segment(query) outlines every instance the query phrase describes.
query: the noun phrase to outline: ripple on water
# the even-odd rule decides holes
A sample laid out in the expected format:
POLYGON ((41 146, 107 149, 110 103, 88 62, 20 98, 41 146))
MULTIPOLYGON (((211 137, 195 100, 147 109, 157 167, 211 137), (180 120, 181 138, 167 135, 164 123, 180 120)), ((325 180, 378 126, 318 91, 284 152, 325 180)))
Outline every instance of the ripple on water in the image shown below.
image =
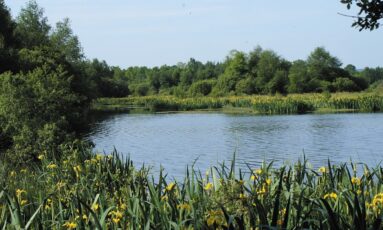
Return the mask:
POLYGON ((126 155, 130 154, 132 160, 139 164, 143 163, 153 165, 155 173, 161 164, 170 175, 177 177, 183 175, 187 164, 191 165, 197 157, 196 167, 205 170, 210 166, 226 161, 230 161, 235 151, 237 155, 237 164, 246 169, 248 164, 254 167, 258 167, 262 161, 275 161, 275 165, 280 165, 286 162, 295 162, 305 154, 314 168, 326 164, 328 158, 335 163, 346 162, 352 160, 366 163, 373 166, 379 163, 383 155, 383 143, 380 139, 383 135, 383 114, 345 114, 264 116, 226 115, 221 113, 213 114, 119 114, 110 116, 93 124, 91 131, 83 136, 95 142, 97 150, 111 152, 114 147, 121 153, 126 155))

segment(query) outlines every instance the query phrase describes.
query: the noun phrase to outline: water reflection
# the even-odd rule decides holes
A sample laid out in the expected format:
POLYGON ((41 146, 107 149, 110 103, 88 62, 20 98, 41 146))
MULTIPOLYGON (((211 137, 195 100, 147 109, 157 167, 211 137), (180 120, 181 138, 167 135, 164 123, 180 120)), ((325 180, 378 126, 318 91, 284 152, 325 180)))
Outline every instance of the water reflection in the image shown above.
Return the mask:
POLYGON ((119 114, 96 116, 91 124, 91 129, 85 136, 96 144, 95 148, 100 151, 110 152, 115 147, 120 152, 126 155, 130 155, 134 162, 152 165, 156 171, 160 165, 164 166, 169 174, 176 177, 184 173, 186 165, 192 164, 194 160, 198 158, 196 166, 203 170, 222 161, 229 161, 236 151, 239 166, 246 167, 246 163, 256 168, 263 161, 275 161, 276 166, 288 162, 293 162, 302 157, 304 152, 315 168, 327 163, 327 158, 335 162, 360 161, 375 166, 382 158, 383 144, 381 140, 383 133, 383 114, 344 114, 265 116, 236 116, 217 113, 218 114, 119 114))

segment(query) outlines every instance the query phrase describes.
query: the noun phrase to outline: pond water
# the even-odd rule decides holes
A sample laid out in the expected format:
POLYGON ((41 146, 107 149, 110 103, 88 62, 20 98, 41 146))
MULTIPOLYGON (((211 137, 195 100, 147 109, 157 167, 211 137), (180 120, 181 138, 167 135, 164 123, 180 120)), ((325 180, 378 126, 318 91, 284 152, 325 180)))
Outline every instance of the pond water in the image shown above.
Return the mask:
POLYGON ((320 114, 264 116, 254 115, 232 115, 221 113, 178 113, 174 114, 119 114, 97 115, 91 125, 91 131, 86 134, 86 138, 94 142, 96 151, 109 153, 115 148, 122 154, 130 156, 134 163, 138 166, 144 163, 153 167, 153 172, 157 172, 161 164, 172 178, 184 175, 186 166, 195 163, 195 167, 203 171, 224 161, 229 163, 236 151, 237 164, 247 170, 247 165, 258 167, 264 161, 275 161, 275 165, 290 164, 302 158, 304 153, 314 169, 327 164, 328 159, 335 163, 348 162, 362 162, 375 167, 383 158, 383 114, 320 114))

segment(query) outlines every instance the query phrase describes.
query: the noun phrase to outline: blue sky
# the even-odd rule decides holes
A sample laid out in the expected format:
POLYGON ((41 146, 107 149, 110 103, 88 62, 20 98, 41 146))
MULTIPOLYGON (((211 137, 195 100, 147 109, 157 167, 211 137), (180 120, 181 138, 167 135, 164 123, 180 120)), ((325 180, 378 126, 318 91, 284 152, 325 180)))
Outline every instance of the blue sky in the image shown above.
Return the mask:
MULTIPOLYGON (((352 19, 338 15, 337 12, 351 14, 339 0, 325 1, 302 0, 286 1, 244 0, 185 0, 181 1, 171 0, 61 0, 37 0, 38 4, 45 9, 45 13, 51 25, 66 17, 70 18, 74 32, 78 35, 87 58, 97 58, 105 60, 111 65, 117 65, 125 68, 129 66, 149 66, 172 65, 181 62, 186 62, 192 57, 201 61, 222 61, 229 52, 234 49, 247 52, 259 45, 264 48, 273 50, 288 60, 305 59, 316 46, 323 46, 340 59, 345 64, 353 63, 357 68, 383 66, 383 28, 373 32, 367 31, 360 32, 356 29, 351 27, 352 19)), ((21 7, 26 4, 27 0, 5 0, 6 5, 11 9, 13 16, 17 15, 21 7)))

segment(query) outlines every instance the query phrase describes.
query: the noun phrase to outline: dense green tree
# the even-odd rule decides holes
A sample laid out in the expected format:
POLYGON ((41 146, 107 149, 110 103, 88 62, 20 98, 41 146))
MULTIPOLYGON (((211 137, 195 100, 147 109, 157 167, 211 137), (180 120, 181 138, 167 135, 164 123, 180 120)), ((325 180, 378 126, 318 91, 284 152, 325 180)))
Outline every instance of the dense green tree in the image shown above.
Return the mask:
POLYGON ((14 30, 16 25, 12 19, 9 10, 6 6, 4 2, 4 0, 0 0, 0 20, 1 24, 0 29, 0 48, 3 49, 3 48, 11 46, 15 44, 14 30))
POLYGON ((135 85, 130 85, 133 86, 129 89, 135 94, 133 95, 140 96, 145 96, 149 94, 150 90, 150 84, 148 83, 142 83, 135 85))
POLYGON ((357 70, 355 66, 351 64, 347 64, 349 65, 346 65, 344 69, 351 75, 356 75, 358 71, 357 70))
POLYGON ((310 79, 308 72, 308 68, 306 62, 302 60, 298 60, 293 62, 288 75, 289 81, 289 83, 287 91, 290 93, 303 93, 308 92, 312 90, 313 89, 308 88, 310 79))
POLYGON ((56 27, 52 34, 50 36, 51 43, 54 49, 60 50, 60 51, 65 57, 67 61, 71 63, 75 63, 80 61, 82 60, 84 56, 78 37, 74 35, 72 30, 70 26, 70 22, 68 18, 66 18, 61 22, 56 23, 56 27))
POLYGON ((325 80, 330 81, 334 79, 329 79, 332 77, 331 72, 331 71, 339 68, 342 64, 338 58, 331 55, 325 48, 321 47, 317 47, 309 56, 307 59, 308 70, 310 75, 313 77, 311 78, 316 78, 320 80, 325 80))
POLYGON ((22 44, 22 47, 28 48, 32 48, 36 46, 47 45, 49 42, 49 33, 51 28, 48 23, 48 19, 44 15, 44 10, 37 5, 36 1, 32 0, 27 3, 26 7, 21 9, 21 11, 16 20, 17 24, 15 31, 20 43, 22 44))
POLYGON ((89 85, 90 90, 92 90, 95 95, 91 97, 121 97, 129 95, 128 79, 121 78, 121 72, 119 76, 115 75, 116 69, 111 67, 104 61, 99 61, 98 59, 94 59, 91 61, 86 61, 81 68, 85 69, 77 74, 83 77, 81 79, 85 82, 81 82, 83 86, 89 85))
POLYGON ((235 90, 236 94, 241 95, 243 94, 248 95, 255 94, 256 92, 255 78, 249 75, 247 77, 238 81, 235 87, 235 90))
POLYGON ((12 19, 9 10, 5 5, 3 0, 0 0, 0 64, 0 73, 8 70, 17 71, 17 57, 15 48, 17 47, 17 40, 15 36, 14 37, 14 32, 16 25, 12 19))
POLYGON ((353 81, 348 78, 344 78, 340 77, 341 78, 337 78, 332 84, 333 90, 331 91, 336 91, 340 92, 344 91, 348 92, 357 91, 359 90, 358 86, 356 85, 354 81, 353 81))
MULTIPOLYGON (((268 84, 276 75, 277 71, 281 70, 284 71, 288 71, 289 64, 279 56, 273 51, 269 50, 266 50, 261 52, 259 60, 256 69, 256 80, 257 92, 264 93, 274 93, 269 90, 275 87, 269 87, 268 84)), ((280 74, 270 85, 280 84, 281 76, 280 74)))
POLYGON ((383 68, 381 67, 372 68, 366 67, 361 73, 362 77, 363 77, 367 80, 369 84, 372 84, 378 81, 382 81, 383 79, 383 68))
POLYGON ((287 71, 279 70, 277 70, 272 79, 267 83, 267 87, 268 93, 272 93, 273 94, 277 93, 286 94, 287 92, 288 78, 287 71))
POLYGON ((189 93, 190 96, 205 96, 211 93, 212 89, 216 83, 216 80, 201 80, 195 82, 190 86, 189 93))
POLYGON ((26 160, 32 160, 40 152, 44 150, 48 150, 52 153, 58 153, 58 146, 68 140, 68 133, 75 131, 75 121, 81 117, 82 109, 79 105, 79 96, 72 91, 71 86, 73 79, 61 65, 55 68, 47 64, 45 64, 25 74, 22 73, 16 74, 7 73, 0 75, 0 117, 2 117, 2 128, 5 135, 11 137, 13 148, 11 157, 21 157, 26 160))
POLYGON ((249 73, 255 77, 257 73, 257 66, 261 57, 261 55, 263 51, 261 47, 259 46, 256 47, 256 48, 249 53, 248 61, 248 65, 249 73))
POLYGON ((245 54, 245 53, 237 51, 232 51, 225 61, 225 70, 223 74, 219 76, 217 83, 214 89, 214 94, 218 95, 221 94, 226 94, 231 92, 235 92, 235 89, 237 82, 245 78, 245 76, 248 70, 247 67, 247 58, 245 54))

